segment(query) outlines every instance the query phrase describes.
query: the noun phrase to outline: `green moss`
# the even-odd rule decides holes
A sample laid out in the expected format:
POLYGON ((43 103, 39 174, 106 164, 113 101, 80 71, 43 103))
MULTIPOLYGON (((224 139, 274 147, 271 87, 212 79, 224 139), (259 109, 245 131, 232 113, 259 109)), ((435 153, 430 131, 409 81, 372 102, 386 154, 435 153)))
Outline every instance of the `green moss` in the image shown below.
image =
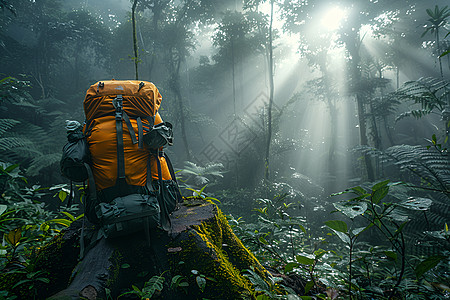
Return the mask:
POLYGON ((213 218, 205 221, 201 224, 192 226, 192 230, 189 231, 189 236, 181 242, 182 250, 177 256, 174 262, 181 261, 185 263, 180 267, 183 274, 189 274, 192 278, 193 285, 196 286, 195 279, 195 275, 190 274, 192 269, 198 270, 201 274, 214 279, 216 281, 207 280, 205 294, 201 294, 202 297, 218 299, 254 298, 255 292, 251 284, 247 278, 242 275, 241 270, 252 268, 263 278, 267 278, 267 271, 263 268, 255 257, 241 242, 234 234, 225 217, 215 204, 204 204, 207 205, 213 205, 216 212, 213 218))
POLYGON ((120 271, 123 259, 123 255, 120 251, 116 249, 111 256, 110 260, 111 264, 111 265, 108 270, 109 274, 111 274, 111 275, 106 283, 106 286, 109 287, 113 286, 114 284, 117 280, 119 276, 120 271))

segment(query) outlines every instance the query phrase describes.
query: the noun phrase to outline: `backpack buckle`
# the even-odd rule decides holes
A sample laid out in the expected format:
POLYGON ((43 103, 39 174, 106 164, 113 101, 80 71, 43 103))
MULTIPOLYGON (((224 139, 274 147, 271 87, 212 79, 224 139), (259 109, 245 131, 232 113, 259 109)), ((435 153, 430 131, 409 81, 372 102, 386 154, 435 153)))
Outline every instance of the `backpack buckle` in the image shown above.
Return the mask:
POLYGON ((116 98, 113 99, 112 103, 116 110, 114 111, 116 112, 115 117, 116 120, 120 120, 122 119, 123 103, 123 99, 122 95, 117 95, 116 98))

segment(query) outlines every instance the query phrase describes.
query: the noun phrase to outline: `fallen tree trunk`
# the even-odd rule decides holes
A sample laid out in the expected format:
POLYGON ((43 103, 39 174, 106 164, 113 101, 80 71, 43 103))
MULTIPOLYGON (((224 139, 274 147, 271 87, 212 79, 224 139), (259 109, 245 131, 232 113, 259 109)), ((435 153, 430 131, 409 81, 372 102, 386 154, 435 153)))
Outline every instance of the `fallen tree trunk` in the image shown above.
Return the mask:
MULTIPOLYGON (((106 299, 108 295, 114 299, 132 289, 132 285, 138 286, 142 296, 142 288, 151 278, 157 290, 154 295, 163 299, 197 299, 201 298, 216 299, 228 299, 255 298, 255 293, 249 280, 242 274, 242 270, 253 269, 262 279, 267 279, 267 272, 234 234, 225 217, 215 204, 207 202, 194 206, 183 206, 172 215, 172 231, 168 233, 158 230, 151 230, 150 245, 143 232, 115 239, 101 239, 94 243, 82 260, 77 264, 81 226, 71 226, 39 252, 36 259, 36 269, 48 272, 51 284, 43 285, 39 292, 39 299, 106 299)), ((89 227, 85 229, 88 240, 94 241, 93 230, 89 227)), ((130 294, 119 298, 126 299, 130 294)))

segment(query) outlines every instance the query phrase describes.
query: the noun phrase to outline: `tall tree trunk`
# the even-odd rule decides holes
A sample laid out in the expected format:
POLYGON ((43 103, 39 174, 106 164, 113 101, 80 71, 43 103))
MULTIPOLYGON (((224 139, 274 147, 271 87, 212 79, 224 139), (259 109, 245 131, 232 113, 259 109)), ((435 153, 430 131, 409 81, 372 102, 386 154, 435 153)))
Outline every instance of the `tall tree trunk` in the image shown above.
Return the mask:
MULTIPOLYGON (((336 176, 336 170, 337 172, 336 163, 336 154, 337 132, 338 115, 337 112, 336 103, 334 103, 328 97, 328 105, 330 113, 330 122, 331 120, 330 133, 329 147, 328 156, 328 162, 327 166, 328 172, 331 176, 336 176)), ((327 192, 334 192, 335 185, 337 180, 330 180, 326 187, 328 188, 327 192)))
MULTIPOLYGON (((359 21, 356 14, 360 15, 358 11, 353 15, 355 23, 349 25, 344 36, 346 46, 351 58, 350 64, 351 68, 351 83, 355 93, 359 125, 360 146, 368 146, 367 130, 364 103, 364 98, 361 89, 361 75, 360 64, 361 60, 359 52, 361 43, 362 42, 359 33, 361 26, 361 21, 359 21)), ((372 163, 370 158, 368 155, 364 155, 364 160, 368 181, 375 181, 372 163)))
MULTIPOLYGON (((367 130, 365 116, 364 101, 362 96, 358 92, 356 96, 358 116, 359 123, 360 143, 361 146, 367 146, 369 145, 367 137, 367 130)), ((367 154, 364 155, 364 159, 368 180, 371 181, 371 182, 375 180, 373 166, 372 167, 372 162, 370 158, 367 154)))
POLYGON ((390 145, 391 146, 395 145, 395 143, 392 134, 391 129, 388 124, 388 121, 386 116, 383 116, 383 120, 384 126, 390 145))
POLYGON ((396 89, 398 90, 400 86, 399 81, 400 72, 400 68, 398 65, 396 68, 396 89))
POLYGON ((189 147, 188 142, 185 126, 185 116, 183 104, 183 99, 181 91, 180 82, 180 72, 181 58, 177 57, 176 59, 174 56, 173 49, 170 49, 168 53, 169 57, 170 79, 170 85, 173 92, 174 92, 177 104, 178 116, 177 116, 180 124, 182 139, 185 148, 186 154, 186 160, 191 160, 191 155, 189 147))
POLYGON ((176 84, 175 82, 176 87, 174 87, 174 89, 176 96, 178 106, 179 116, 182 138, 186 153, 186 160, 190 161, 191 160, 191 156, 189 147, 188 142, 186 131, 184 110, 181 92, 179 85, 179 81, 177 80, 176 84))
POLYGON ((444 78, 443 73, 442 64, 440 56, 441 55, 440 44, 439 31, 439 27, 436 27, 436 39, 438 54, 438 59, 440 70, 441 79, 442 78, 444 78))
POLYGON ((236 117, 236 91, 235 80, 236 82, 235 75, 235 64, 234 45, 234 38, 235 37, 231 36, 231 55, 232 63, 231 61, 232 73, 232 83, 233 101, 233 115, 235 119, 236 117))
POLYGON ((271 4, 270 20, 269 31, 268 56, 268 61, 269 83, 270 93, 269 97, 268 112, 268 127, 265 154, 265 174, 264 176, 266 180, 269 180, 270 175, 269 168, 269 162, 270 150, 272 134, 272 108, 274 99, 274 89, 273 66, 273 47, 272 38, 273 12, 274 0, 271 0, 270 4, 271 4))
POLYGON ((153 24, 154 35, 153 42, 152 40, 153 47, 151 55, 151 60, 148 71, 149 71, 149 79, 153 78, 152 77, 153 70, 155 66, 157 57, 157 41, 159 41, 159 22, 164 4, 159 1, 155 1, 153 6, 148 5, 147 8, 149 8, 153 13, 152 26, 153 24))
POLYGON ((134 54, 135 72, 135 79, 138 80, 138 48, 137 41, 136 26, 136 22, 135 13, 138 0, 134 0, 134 2, 132 6, 132 19, 133 39, 134 54))

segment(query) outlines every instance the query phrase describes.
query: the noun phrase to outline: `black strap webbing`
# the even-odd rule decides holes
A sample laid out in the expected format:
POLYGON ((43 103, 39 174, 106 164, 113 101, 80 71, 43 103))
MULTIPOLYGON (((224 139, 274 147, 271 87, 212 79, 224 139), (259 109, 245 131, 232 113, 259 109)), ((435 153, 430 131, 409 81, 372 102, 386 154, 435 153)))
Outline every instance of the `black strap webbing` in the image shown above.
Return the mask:
POLYGON ((124 155, 123 132, 123 126, 122 122, 123 116, 123 105, 122 101, 123 101, 122 95, 117 95, 113 102, 116 109, 115 119, 116 121, 117 148, 118 175, 117 180, 125 180, 125 168, 124 155))
POLYGON ((89 187, 90 201, 92 201, 92 203, 97 203, 97 196, 94 178, 93 173, 89 165, 90 164, 84 163, 84 165, 87 171, 88 175, 88 183, 89 187))
POLYGON ((101 223, 105 225, 113 224, 121 222, 123 222, 131 220, 139 219, 144 217, 148 217, 153 215, 156 213, 153 211, 146 211, 148 212, 134 213, 131 215, 130 215, 115 217, 113 221, 109 222, 101 223))
POLYGON ((149 153, 147 164, 147 178, 146 185, 147 189, 149 192, 154 191, 152 184, 151 164, 151 159, 152 155, 150 154, 149 153))
POLYGON ((150 131, 151 129, 154 125, 156 112, 155 115, 148 117, 147 119, 149 123, 149 125, 150 131))
POLYGON ((172 180, 174 180, 177 184, 177 182, 174 170, 171 162, 168 156, 164 154, 164 157, 168 166, 169 171, 172 178, 172 180))
POLYGON ((138 147, 139 149, 143 149, 143 126, 142 121, 140 117, 137 118, 138 134, 138 147))
POLYGON ((132 125, 130 121, 130 119, 128 115, 124 110, 123 112, 123 119, 125 122, 128 128, 129 133, 133 144, 137 144, 138 143, 135 132, 132 125))
POLYGON ((160 206, 161 212, 161 219, 160 221, 162 229, 166 231, 170 231, 172 227, 170 216, 169 212, 168 212, 166 204, 163 198, 163 188, 164 190, 162 177, 161 164, 159 159, 160 157, 159 152, 157 149, 155 157, 157 164, 159 185, 158 200, 160 206))
POLYGON ((73 189, 73 182, 74 181, 70 180, 70 192, 66 207, 70 207, 71 206, 74 192, 73 189))
MULTIPOLYGON (((178 187, 178 182, 177 184, 176 176, 174 171, 173 166, 169 158, 165 153, 164 156, 164 157, 168 166, 169 171, 172 179, 176 184, 177 186, 178 187)), ((181 191, 177 188, 177 202, 180 203, 183 201, 181 193, 181 191)))
MULTIPOLYGON (((97 201, 97 196, 94 177, 91 169, 89 165, 90 164, 84 163, 84 165, 87 171, 88 175, 88 179, 89 193, 90 197, 89 198, 92 203, 96 203, 97 201)), ((87 211, 86 206, 86 202, 88 198, 86 192, 83 198, 83 200, 84 214, 82 228, 80 239, 80 260, 84 257, 85 247, 84 239, 85 221, 87 217, 86 214, 87 211)), ((86 190, 86 188, 83 189, 86 190)))

